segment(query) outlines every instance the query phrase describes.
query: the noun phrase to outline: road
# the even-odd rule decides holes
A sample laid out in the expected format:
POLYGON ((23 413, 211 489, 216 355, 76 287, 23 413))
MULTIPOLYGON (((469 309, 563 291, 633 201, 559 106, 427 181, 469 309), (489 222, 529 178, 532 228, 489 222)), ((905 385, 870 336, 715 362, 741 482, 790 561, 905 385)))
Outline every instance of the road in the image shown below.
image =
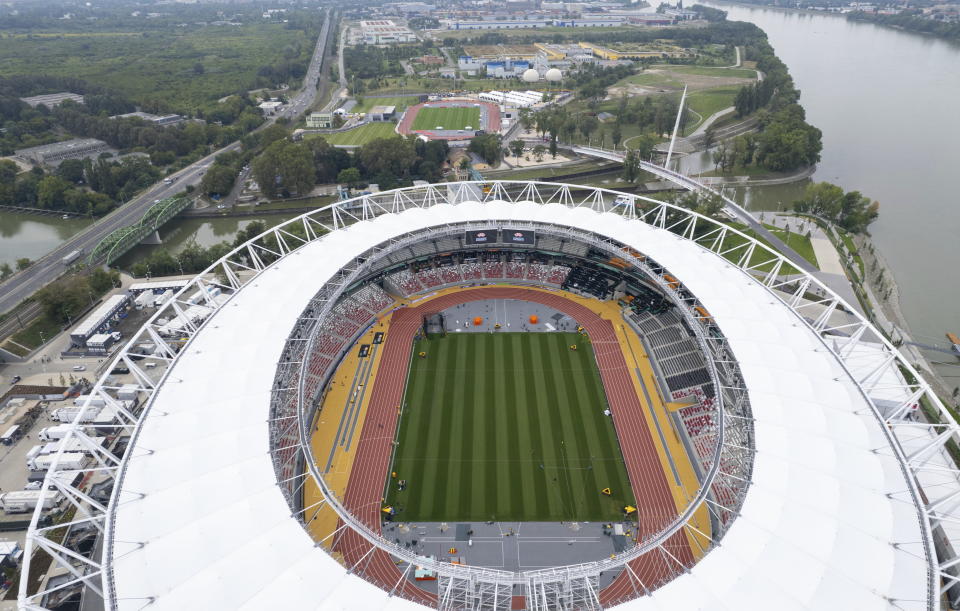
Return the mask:
MULTIPOLYGON (((115 230, 138 222, 149 208, 158 200, 173 196, 184 191, 187 186, 198 184, 204 172, 220 154, 241 149, 239 141, 230 144, 210 154, 166 178, 135 198, 88 227, 37 261, 25 270, 16 274, 0 285, 0 313, 8 312, 25 299, 63 274, 68 266, 61 260, 68 254, 81 248, 87 256, 102 239, 115 230)), ((333 14, 329 8, 327 17, 322 28, 301 90, 289 100, 289 104, 258 128, 263 129, 282 117, 292 119, 313 105, 318 93, 318 85, 326 81, 320 76, 333 14)))

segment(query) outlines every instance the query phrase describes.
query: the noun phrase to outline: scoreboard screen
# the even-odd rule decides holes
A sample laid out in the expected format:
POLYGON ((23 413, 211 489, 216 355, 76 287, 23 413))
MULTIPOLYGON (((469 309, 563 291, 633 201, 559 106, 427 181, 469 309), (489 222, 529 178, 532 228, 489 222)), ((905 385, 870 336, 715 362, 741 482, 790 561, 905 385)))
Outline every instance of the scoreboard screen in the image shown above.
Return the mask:
POLYGON ((506 243, 520 244, 533 245, 535 242, 535 231, 524 229, 515 229, 503 228, 503 241, 506 243))
POLYGON ((480 230, 468 231, 465 232, 465 243, 469 245, 484 244, 492 244, 497 242, 497 236, 498 230, 494 228, 480 230))

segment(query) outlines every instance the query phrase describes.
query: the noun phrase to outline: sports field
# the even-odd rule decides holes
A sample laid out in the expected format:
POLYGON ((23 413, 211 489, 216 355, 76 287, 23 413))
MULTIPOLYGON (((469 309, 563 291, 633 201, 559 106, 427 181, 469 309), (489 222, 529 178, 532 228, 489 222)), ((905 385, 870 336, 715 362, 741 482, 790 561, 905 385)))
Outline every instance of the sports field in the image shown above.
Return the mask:
POLYGON ((620 519, 623 506, 635 503, 613 423, 603 412, 608 405, 589 340, 575 333, 462 333, 416 342, 398 435, 398 442, 386 502, 396 510, 395 520, 404 522, 472 520, 525 521, 604 521, 620 519), (406 480, 406 490, 398 492, 398 481, 406 480), (601 494, 603 488, 611 488, 612 497, 601 494), (427 358, 415 356, 423 350, 427 358))
POLYGON ((356 128, 345 131, 317 136, 324 138, 330 145, 345 145, 360 146, 374 139, 396 137, 397 135, 395 131, 396 125, 390 122, 373 122, 371 123, 366 123, 356 128))
POLYGON ((434 130, 440 128, 447 130, 461 130, 469 127, 475 130, 480 129, 480 109, 476 107, 432 107, 428 106, 420 109, 415 118, 412 126, 412 130, 434 130))

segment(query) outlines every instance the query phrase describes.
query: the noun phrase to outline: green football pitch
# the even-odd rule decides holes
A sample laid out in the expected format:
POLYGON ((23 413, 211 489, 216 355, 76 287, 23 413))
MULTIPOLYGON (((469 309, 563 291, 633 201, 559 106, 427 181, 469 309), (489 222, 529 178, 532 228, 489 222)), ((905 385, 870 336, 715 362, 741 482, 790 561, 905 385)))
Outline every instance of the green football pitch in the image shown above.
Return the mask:
POLYGON ((446 130, 462 130, 469 126, 473 130, 480 130, 480 109, 475 107, 423 107, 417 112, 411 130, 434 130, 440 127, 446 130))
POLYGON ((624 505, 635 503, 612 420, 602 413, 608 406, 589 340, 575 333, 454 333, 442 338, 416 341, 413 353, 426 352, 426 358, 413 357, 399 429, 393 467, 398 477, 388 477, 387 503, 396 509, 396 521, 612 521, 621 517, 624 505), (405 491, 397 490, 400 479, 407 481, 405 491), (603 488, 611 488, 612 497, 601 494, 603 488))

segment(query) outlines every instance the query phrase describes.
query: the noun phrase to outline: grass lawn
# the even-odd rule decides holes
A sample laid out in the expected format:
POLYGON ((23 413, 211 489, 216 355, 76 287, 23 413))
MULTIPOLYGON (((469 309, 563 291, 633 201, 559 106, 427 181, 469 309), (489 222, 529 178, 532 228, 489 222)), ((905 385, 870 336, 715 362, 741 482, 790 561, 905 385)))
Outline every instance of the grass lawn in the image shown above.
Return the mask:
POLYGON ((441 128, 447 130, 462 130, 468 128, 479 129, 480 121, 480 109, 476 107, 423 107, 417 113, 412 126, 412 130, 431 130, 441 128))
POLYGON ((704 117, 704 119, 721 110, 733 106, 734 100, 739 88, 735 86, 721 87, 695 92, 689 95, 687 99, 690 108, 704 117))
POLYGON ((372 122, 347 131, 330 134, 324 134, 311 137, 323 137, 330 145, 351 145, 358 146, 375 139, 382 138, 387 138, 397 136, 395 130, 396 124, 389 122, 372 122))
POLYGON ((659 66, 659 65, 654 68, 663 68, 675 73, 729 78, 743 78, 756 79, 756 71, 743 68, 714 67, 704 66, 682 65, 673 65, 659 66))
MULTIPOLYGON (((805 235, 792 233, 786 234, 782 230, 778 230, 773 233, 813 265, 819 267, 811 242, 805 235)), ((776 252, 781 252, 765 239, 743 224, 737 223, 729 223, 730 226, 744 233, 769 247, 776 252)), ((772 255, 758 248, 751 258, 749 265, 756 265, 773 260, 772 255)), ((741 244, 746 244, 746 240, 729 233, 724 243, 724 250, 729 250, 741 244)), ((744 253, 745 249, 739 249, 723 256, 733 262, 738 262, 744 253)), ((792 265, 785 265, 781 273, 785 274, 800 273, 792 265)), ((773 265, 763 265, 758 271, 768 271, 773 265)), ((772 226, 766 225, 767 228, 773 230, 772 226)))
POLYGON ((392 470, 408 483, 401 493, 392 479, 386 502, 397 510, 397 521, 507 520, 512 521, 599 521, 620 519, 623 505, 635 503, 613 423, 602 412, 608 406, 591 347, 584 337, 574 333, 463 333, 415 343, 414 352, 426 351, 427 359, 413 358, 392 470), (610 498, 600 493, 606 486, 614 491, 610 498), (570 344, 578 344, 578 351, 569 350, 570 344))
MULTIPOLYGON (((40 346, 43 341, 49 341, 61 331, 61 325, 49 319, 45 316, 41 316, 21 330, 11 336, 10 340, 21 346, 28 348, 32 350, 40 346)), ((22 349, 8 341, 4 343, 4 348, 21 356, 25 356, 22 349)))
POLYGON ((810 239, 802 234, 792 232, 788 232, 784 229, 764 224, 771 232, 813 265, 820 268, 810 239))

